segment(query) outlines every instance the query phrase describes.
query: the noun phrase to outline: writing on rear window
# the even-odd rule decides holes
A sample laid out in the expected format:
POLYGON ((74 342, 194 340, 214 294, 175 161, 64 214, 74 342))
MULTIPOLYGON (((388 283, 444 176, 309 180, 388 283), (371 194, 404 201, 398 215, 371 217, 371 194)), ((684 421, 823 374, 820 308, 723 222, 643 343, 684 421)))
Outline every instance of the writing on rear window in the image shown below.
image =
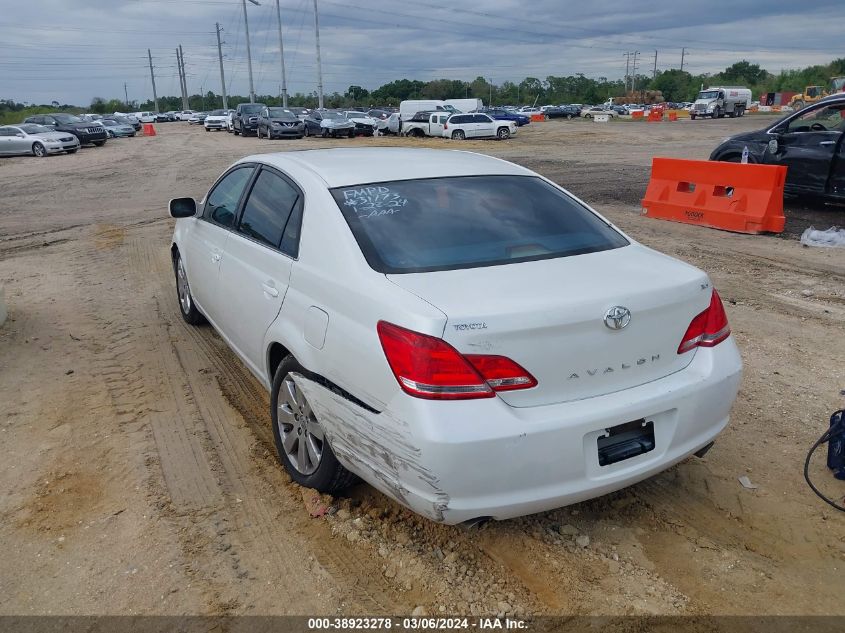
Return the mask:
POLYGON ((383 186, 374 186, 343 190, 344 205, 352 209, 358 218, 369 218, 395 214, 408 204, 407 199, 394 192, 390 188, 383 186))

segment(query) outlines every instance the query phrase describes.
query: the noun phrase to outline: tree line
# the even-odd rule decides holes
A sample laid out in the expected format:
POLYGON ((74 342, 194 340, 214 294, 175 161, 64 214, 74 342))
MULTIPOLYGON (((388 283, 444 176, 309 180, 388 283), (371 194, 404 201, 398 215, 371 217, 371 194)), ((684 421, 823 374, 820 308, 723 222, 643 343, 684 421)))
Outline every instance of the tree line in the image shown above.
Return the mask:
MULTIPOLYGON (((331 108, 384 106, 397 106, 403 100, 420 99, 481 98, 486 104, 503 105, 582 103, 591 104, 604 102, 609 97, 622 97, 626 95, 624 79, 590 78, 578 73, 567 76, 527 77, 518 83, 509 81, 495 84, 480 76, 472 81, 437 79, 429 81, 397 79, 370 91, 358 85, 350 85, 344 93, 336 92, 324 95, 324 106, 331 108)), ((750 87, 755 98, 766 92, 801 91, 808 85, 828 86, 831 77, 845 75, 845 57, 826 64, 810 66, 799 70, 784 70, 772 73, 746 60, 736 62, 720 73, 695 75, 678 69, 665 70, 652 77, 641 75, 632 78, 634 100, 643 100, 646 92, 660 90, 667 101, 692 101, 699 90, 710 85, 741 85, 750 87)), ((10 100, 0 100, 0 122, 17 121, 34 111, 81 111, 80 107, 56 102, 39 106, 21 104, 10 100)), ((155 110, 153 100, 127 103, 121 100, 96 97, 85 110, 96 113, 155 110)), ((205 94, 194 94, 189 97, 189 109, 201 111, 222 108, 222 96, 210 91, 205 94)), ((298 93, 289 96, 288 102, 290 106, 317 107, 316 92, 308 94, 298 93)), ((159 97, 159 111, 181 110, 183 106, 181 96, 159 97)), ((258 95, 257 100, 268 105, 281 105, 281 95, 258 95)), ((245 96, 229 96, 227 101, 230 108, 250 100, 245 96)))

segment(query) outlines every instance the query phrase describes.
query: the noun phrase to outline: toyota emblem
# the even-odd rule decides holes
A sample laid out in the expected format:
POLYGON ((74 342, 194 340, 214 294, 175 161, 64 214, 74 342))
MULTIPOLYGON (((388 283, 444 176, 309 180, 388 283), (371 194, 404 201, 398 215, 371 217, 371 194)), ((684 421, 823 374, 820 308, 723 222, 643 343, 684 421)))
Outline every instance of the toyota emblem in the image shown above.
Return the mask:
POLYGON ((622 306, 614 306, 607 310, 604 317, 604 323, 609 329, 616 330, 621 330, 628 326, 631 320, 631 314, 630 310, 622 306))

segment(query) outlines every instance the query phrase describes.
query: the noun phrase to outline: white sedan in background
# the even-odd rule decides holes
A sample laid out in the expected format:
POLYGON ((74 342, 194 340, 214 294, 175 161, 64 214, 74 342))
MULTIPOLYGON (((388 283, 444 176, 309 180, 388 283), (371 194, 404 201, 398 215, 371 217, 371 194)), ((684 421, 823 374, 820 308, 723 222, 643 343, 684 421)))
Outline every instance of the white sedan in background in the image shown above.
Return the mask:
POLYGON ((80 143, 77 137, 71 133, 57 131, 41 125, 30 123, 25 123, 13 126, 0 126, 0 155, 30 154, 40 158, 53 153, 75 153, 80 147, 80 143))
POLYGON ((451 524, 482 518, 504 519, 558 507, 617 490, 657 473, 692 455, 706 452, 727 423, 740 380, 741 363, 720 298, 703 271, 638 244, 568 192, 530 170, 499 159, 467 152, 393 148, 348 148, 255 155, 236 162, 216 181, 202 203, 187 197, 170 201, 170 214, 177 219, 171 247, 180 310, 186 322, 196 325, 207 319, 270 392, 273 430, 279 459, 295 482, 326 492, 344 488, 358 476, 398 502, 435 521, 451 524))

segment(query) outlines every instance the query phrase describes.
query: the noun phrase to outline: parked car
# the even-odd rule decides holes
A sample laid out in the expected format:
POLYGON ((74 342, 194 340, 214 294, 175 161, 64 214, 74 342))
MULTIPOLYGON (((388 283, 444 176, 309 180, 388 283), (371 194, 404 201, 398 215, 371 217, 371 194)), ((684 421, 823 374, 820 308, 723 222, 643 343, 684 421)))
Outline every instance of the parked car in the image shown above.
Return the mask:
POLYGON ((544 115, 549 119, 563 118, 569 120, 580 116, 580 110, 571 106, 553 106, 548 108, 544 111, 544 115))
POLYGON ((206 118, 207 118, 208 114, 207 112, 194 112, 188 119, 189 125, 203 125, 206 118))
POLYGON ((517 124, 512 121, 502 121, 496 120, 486 114, 479 113, 471 114, 456 114, 449 117, 444 126, 443 136, 457 140, 463 140, 467 138, 497 138, 501 140, 507 139, 517 133, 517 124))
POLYGON ((170 113, 165 112, 163 113, 154 113, 154 122, 170 122, 176 119, 172 118, 170 113))
POLYGON ((518 126, 522 126, 530 124, 530 117, 519 113, 502 109, 488 109, 483 112, 496 120, 514 121, 518 126))
POLYGON ((597 115, 606 115, 611 118, 616 118, 620 115, 616 111, 612 110, 606 109, 600 106, 591 106, 584 108, 581 112, 581 116, 587 119, 591 119, 597 115))
POLYGON ((74 153, 80 148, 80 143, 77 137, 71 133, 57 131, 44 126, 32 123, 25 123, 17 125, 9 125, 0 127, 0 155, 30 154, 40 158, 52 153, 74 153))
POLYGON ((394 112, 387 118, 385 130, 384 128, 383 133, 387 135, 391 134, 395 135, 399 135, 401 128, 402 121, 399 112, 394 112))
POLYGON ((784 191, 789 194, 845 200, 845 168, 841 157, 842 145, 845 132, 845 95, 838 94, 823 99, 783 118, 761 130, 739 134, 726 139, 711 153, 710 160, 734 162, 740 162, 744 149, 748 148, 748 162, 772 165, 782 165, 788 167, 784 191))
POLYGON ((541 110, 539 108, 531 106, 524 106, 519 108, 518 112, 523 113, 528 115, 541 113, 541 110))
POLYGON ((103 121, 109 120, 114 121, 120 124, 128 125, 133 128, 136 132, 141 129, 141 125, 139 121, 133 117, 129 116, 115 115, 105 115, 103 121))
POLYGON ((232 116, 232 130, 235 135, 241 135, 246 136, 257 133, 258 116, 264 107, 267 107, 262 103, 242 103, 237 105, 235 112, 232 116))
POLYGON ((123 137, 136 137, 136 131, 133 126, 127 123, 121 123, 112 119, 103 119, 101 122, 107 133, 110 138, 123 137))
POLYGON ((179 310, 188 324, 210 323, 270 393, 270 415, 278 458, 295 483, 330 493, 361 478, 395 501, 435 521, 452 524, 483 518, 503 519, 548 510, 612 492, 652 476, 694 454, 703 456, 727 424, 743 367, 720 299, 705 272, 635 242, 563 188, 524 167, 481 154, 407 148, 342 149, 248 155, 223 173, 200 204, 190 197, 170 201, 170 215, 177 218, 171 248, 179 310))
POLYGON ((183 110, 175 112, 175 119, 181 121, 189 121, 190 116, 194 114, 194 110, 183 110))
POLYGON ((305 120, 305 136, 318 135, 325 137, 339 137, 346 136, 350 138, 354 137, 355 131, 355 124, 338 112, 314 110, 309 113, 305 120))
POLYGON ((35 115, 26 118, 24 123, 32 123, 52 128, 56 131, 70 133, 77 137, 81 145, 90 144, 101 146, 105 144, 108 138, 105 128, 98 121, 97 123, 86 121, 74 115, 65 113, 53 113, 55 114, 35 115))
POLYGON ((355 129, 354 131, 356 135, 370 136, 374 136, 378 128, 378 121, 367 114, 359 111, 346 111, 341 113, 349 120, 355 124, 355 129))
POLYGON ((261 110, 258 120, 257 131, 257 136, 269 139, 286 137, 301 139, 305 133, 305 123, 299 119, 296 115, 288 109, 281 107, 266 107, 261 110))
POLYGON ((153 123, 156 121, 156 117, 155 113, 146 111, 132 113, 141 123, 153 123))
POLYGON ((308 108, 291 106, 291 107, 287 108, 296 115, 300 120, 304 121, 306 117, 310 111, 308 108))
POLYGON ((217 130, 225 130, 228 124, 228 111, 221 109, 210 111, 203 122, 204 127, 206 131, 217 130))

